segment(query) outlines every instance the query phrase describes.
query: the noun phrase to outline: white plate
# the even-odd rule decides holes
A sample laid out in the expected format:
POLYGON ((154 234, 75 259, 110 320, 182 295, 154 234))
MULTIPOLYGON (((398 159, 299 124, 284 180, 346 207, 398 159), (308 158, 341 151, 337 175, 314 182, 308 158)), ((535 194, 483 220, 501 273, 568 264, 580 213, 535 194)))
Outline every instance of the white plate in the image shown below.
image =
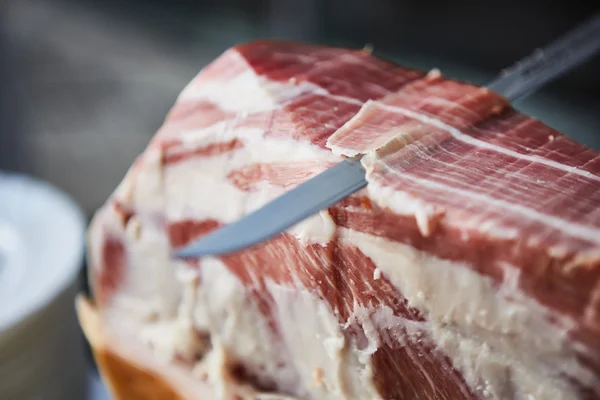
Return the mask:
POLYGON ((85 240, 85 218, 79 207, 64 193, 48 184, 23 175, 0 172, 0 333, 19 324, 28 316, 41 309, 73 282, 81 266, 85 240))

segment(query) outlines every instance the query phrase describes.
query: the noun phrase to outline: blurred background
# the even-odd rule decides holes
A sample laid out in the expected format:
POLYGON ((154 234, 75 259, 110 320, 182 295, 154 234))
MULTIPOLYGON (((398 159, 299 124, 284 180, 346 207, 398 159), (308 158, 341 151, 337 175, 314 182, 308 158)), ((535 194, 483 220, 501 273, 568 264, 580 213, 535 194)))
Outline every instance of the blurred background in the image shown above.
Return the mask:
MULTIPOLYGON (((194 0, 3 0, 0 4, 0 170, 22 172, 49 182, 69 194, 89 218, 116 186, 137 154, 143 150, 182 88, 204 66, 232 45, 261 37, 289 38, 327 44, 360 47, 371 43, 376 53, 406 65, 427 70, 436 67, 449 76, 482 84, 493 78, 497 72, 562 34, 600 9, 597 3, 575 0, 550 2, 514 0, 499 2, 463 1, 370 0, 194 0)), ((600 150, 600 59, 596 58, 515 106, 579 141, 600 150)), ((84 266, 82 262, 80 286, 85 284, 84 266)), ((104 396, 100 387, 95 394, 99 400, 104 396)))

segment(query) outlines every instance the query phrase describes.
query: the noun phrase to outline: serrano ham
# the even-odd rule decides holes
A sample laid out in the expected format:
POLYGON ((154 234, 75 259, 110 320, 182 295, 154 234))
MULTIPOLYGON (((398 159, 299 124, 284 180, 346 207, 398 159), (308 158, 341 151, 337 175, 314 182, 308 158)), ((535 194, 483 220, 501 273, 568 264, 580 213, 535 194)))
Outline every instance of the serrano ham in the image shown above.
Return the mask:
POLYGON ((116 398, 145 400, 151 391, 176 399, 586 399, 600 398, 600 154, 536 120, 516 111, 505 98, 487 89, 448 79, 435 70, 427 73, 402 67, 359 50, 313 46, 285 41, 261 40, 234 47, 203 69, 183 91, 157 134, 91 223, 88 253, 95 304, 79 299, 79 315, 102 371, 116 398), (172 250, 243 216, 346 157, 360 154, 367 169, 368 187, 262 244, 232 255, 182 261, 171 258, 172 250))

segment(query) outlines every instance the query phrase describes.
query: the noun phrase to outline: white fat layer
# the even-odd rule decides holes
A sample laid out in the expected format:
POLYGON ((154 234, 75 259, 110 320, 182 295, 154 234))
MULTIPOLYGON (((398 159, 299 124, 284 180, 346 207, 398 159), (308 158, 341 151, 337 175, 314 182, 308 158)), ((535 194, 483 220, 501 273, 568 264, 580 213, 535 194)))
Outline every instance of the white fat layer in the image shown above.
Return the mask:
POLYGON ((284 103, 303 94, 325 92, 322 88, 309 82, 276 82, 256 75, 251 69, 226 82, 220 81, 206 81, 199 85, 193 82, 182 91, 179 100, 185 101, 198 99, 211 101, 224 110, 236 112, 256 112, 272 110, 277 108, 284 103))
POLYGON ((123 272, 122 281, 114 294, 110 296, 111 309, 119 310, 131 315, 132 319, 123 323, 135 324, 140 320, 151 320, 171 317, 175 315, 178 305, 181 301, 181 294, 178 282, 172 271, 175 264, 170 257, 170 246, 168 240, 161 228, 148 219, 143 221, 136 216, 131 217, 127 225, 123 228, 121 216, 112 208, 107 207, 95 216, 89 234, 89 238, 92 268, 101 268, 104 264, 102 257, 105 240, 116 240, 122 242, 125 248, 124 261, 124 268, 114 273, 123 272), (127 288, 122 292, 121 287, 127 288))
MULTIPOLYGON (((261 139, 260 133, 246 131, 244 138, 246 144, 243 151, 235 151, 213 157, 196 157, 168 166, 164 171, 164 189, 167 200, 166 216, 172 220, 188 218, 214 218, 225 223, 234 221, 246 214, 259 208, 288 190, 262 182, 252 186, 251 191, 244 191, 234 185, 228 177, 229 173, 257 163, 288 163, 319 160, 335 162, 338 158, 325 150, 286 139, 261 139), (198 171, 208 171, 205 173, 198 173, 198 171)), ((327 232, 333 233, 333 222, 323 213, 320 217, 314 218, 309 222, 297 224, 294 234, 302 236, 304 230, 307 242, 318 240, 324 244, 332 238, 327 232)), ((215 137, 210 137, 205 140, 214 141, 215 137)), ((243 129, 237 136, 243 134, 243 129)), ((198 143, 205 143, 202 139, 198 143)))
MULTIPOLYGON (((367 186, 367 191, 374 203, 384 208, 388 208, 397 214, 415 216, 421 233, 425 236, 429 236, 444 210, 427 203, 407 192, 405 192, 393 187, 380 184, 377 180, 370 179, 369 174, 372 169, 372 161, 370 157, 373 154, 367 154, 361 161, 368 172, 367 179, 370 182, 367 186)), ((460 219, 462 229, 466 232, 472 230, 489 233, 491 235, 507 238, 518 238, 519 232, 517 228, 508 228, 503 226, 496 221, 491 220, 484 215, 480 216, 466 215, 462 218, 458 215, 459 211, 455 211, 453 215, 460 219)))
POLYGON ((572 324, 565 320, 560 321, 561 327, 548 321, 550 311, 521 292, 517 286, 518 270, 512 266, 505 265, 508 279, 500 286, 495 285, 491 278, 484 277, 473 271, 465 265, 441 260, 418 251, 409 246, 349 230, 341 229, 338 235, 344 241, 356 246, 373 261, 383 276, 396 286, 408 301, 409 305, 417 309, 427 316, 427 334, 431 339, 464 375, 466 381, 473 388, 481 388, 480 392, 490 398, 541 399, 573 399, 576 393, 561 372, 600 390, 593 373, 585 368, 577 361, 567 336, 572 324))
POLYGON ((300 222, 288 229, 288 232, 294 235, 302 245, 316 244, 325 245, 333 239, 335 235, 337 227, 331 216, 327 210, 323 210, 318 213, 300 222))
MULTIPOLYGON (((184 148, 192 150, 216 142, 224 142, 239 138, 245 145, 244 150, 225 154, 232 158, 244 156, 247 162, 256 163, 261 163, 287 160, 292 157, 291 161, 301 160, 337 161, 342 159, 326 150, 307 143, 303 143, 289 138, 264 137, 265 131, 261 128, 240 126, 235 128, 231 121, 223 121, 202 129, 192 129, 182 132, 181 140, 184 148)), ((215 157, 204 157, 209 163, 215 157)))
POLYGON ((128 264, 125 270, 124 284, 128 289, 128 294, 135 298, 152 299, 139 304, 145 309, 143 315, 148 318, 167 318, 175 315, 178 305, 181 301, 181 295, 180 286, 171 269, 179 263, 172 261, 170 253, 170 245, 166 236, 156 228, 159 228, 149 220, 143 223, 134 215, 129 221, 125 230, 125 245, 127 250, 128 264))
POLYGON ((207 331, 224 347, 231 358, 239 360, 250 361, 253 365, 263 367, 265 376, 275 376, 283 389, 290 390, 297 389, 295 385, 297 380, 294 369, 288 364, 279 364, 287 360, 285 349, 279 346, 269 329, 264 318, 254 306, 243 284, 218 259, 207 259, 202 261, 202 284, 198 288, 198 301, 190 305, 194 310, 194 318, 196 326, 200 329, 207 331))
MULTIPOLYGON (((433 207, 408 193, 392 188, 394 187, 380 185, 376 182, 369 182, 366 188, 369 195, 372 199, 376 199, 376 203, 383 208, 388 208, 397 214, 404 215, 433 215, 436 211, 433 207)), ((376 161, 377 157, 375 153, 369 153, 361 158, 361 163, 367 172, 367 178, 373 171, 373 165, 376 161)))
POLYGON ((299 378, 299 395, 306 398, 327 400, 332 399, 381 399, 372 382, 372 366, 369 358, 361 360, 359 351, 345 339, 338 320, 328 304, 314 294, 298 287, 283 286, 267 281, 267 287, 273 298, 277 317, 283 338, 290 352, 291 359, 299 378))
POLYGON ((139 204, 143 204, 144 210, 148 213, 154 213, 159 212, 165 209, 165 194, 163 188, 163 178, 162 153, 156 149, 150 148, 141 156, 143 159, 143 167, 139 167, 134 165, 130 168, 125 178, 116 189, 113 197, 124 204, 135 206, 139 204))

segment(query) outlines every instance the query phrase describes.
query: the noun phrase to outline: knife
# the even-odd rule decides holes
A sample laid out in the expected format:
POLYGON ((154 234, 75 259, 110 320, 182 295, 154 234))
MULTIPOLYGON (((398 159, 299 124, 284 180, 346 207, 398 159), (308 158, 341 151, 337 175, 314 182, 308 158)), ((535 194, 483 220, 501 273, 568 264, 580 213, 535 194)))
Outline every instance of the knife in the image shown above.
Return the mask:
MULTIPOLYGON (((250 214, 209 234, 174 252, 175 257, 186 258, 220 255, 242 250, 262 242, 284 231, 305 219, 331 206, 367 185, 365 173, 360 161, 362 155, 343 161, 303 183, 250 214)), ((600 49, 600 13, 581 25, 544 48, 536 50, 533 54, 501 73, 497 79, 487 85, 488 89, 495 91, 512 102, 532 93, 550 81, 560 76, 597 54, 600 49)))

